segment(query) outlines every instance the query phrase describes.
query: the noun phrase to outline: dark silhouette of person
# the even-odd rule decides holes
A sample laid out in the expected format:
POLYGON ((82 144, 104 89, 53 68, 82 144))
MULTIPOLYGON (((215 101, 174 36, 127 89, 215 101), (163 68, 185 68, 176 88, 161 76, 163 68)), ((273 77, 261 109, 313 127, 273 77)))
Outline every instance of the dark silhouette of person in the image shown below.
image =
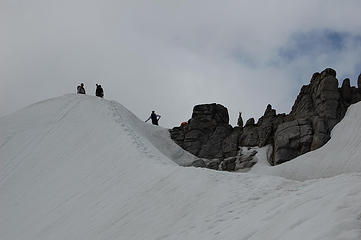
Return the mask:
POLYGON ((78 87, 77 85, 77 94, 86 94, 85 90, 84 85, 82 82, 78 87))
POLYGON ((152 120, 152 124, 154 125, 158 125, 158 122, 161 117, 161 116, 156 114, 155 111, 152 111, 151 115, 150 116, 145 122, 149 121, 150 119, 152 120))
POLYGON ((96 84, 96 93, 95 93, 97 97, 99 97, 103 98, 104 96, 104 92, 102 87, 101 86, 101 85, 96 84))

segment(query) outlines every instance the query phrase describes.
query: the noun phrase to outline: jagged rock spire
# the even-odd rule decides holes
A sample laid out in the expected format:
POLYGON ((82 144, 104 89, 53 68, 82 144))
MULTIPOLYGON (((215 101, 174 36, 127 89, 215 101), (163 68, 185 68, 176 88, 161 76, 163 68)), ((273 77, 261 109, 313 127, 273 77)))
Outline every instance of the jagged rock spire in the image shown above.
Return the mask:
POLYGON ((238 118, 237 125, 241 128, 243 128, 243 123, 242 112, 239 112, 239 117, 238 118))
MULTIPOLYGON (((314 73, 309 84, 303 86, 289 114, 276 114, 276 110, 272 108, 271 104, 267 105, 264 115, 255 123, 254 118, 250 118, 243 127, 243 118, 239 112, 238 127, 232 128, 228 123, 228 112, 226 108, 218 104, 207 104, 199 105, 194 108, 192 118, 186 128, 174 128, 170 131, 172 139, 182 147, 199 157, 218 160, 212 160, 212 168, 216 168, 224 159, 236 156, 240 146, 257 146, 262 147, 271 143, 274 148, 271 164, 279 164, 292 159, 300 155, 323 146, 330 138, 330 133, 332 129, 343 117, 349 105, 361 101, 361 73, 358 79, 358 88, 351 87, 349 78, 344 80, 341 88, 339 88, 335 70, 328 68, 320 73, 314 73)), ((226 161, 233 164, 233 160, 226 161)))

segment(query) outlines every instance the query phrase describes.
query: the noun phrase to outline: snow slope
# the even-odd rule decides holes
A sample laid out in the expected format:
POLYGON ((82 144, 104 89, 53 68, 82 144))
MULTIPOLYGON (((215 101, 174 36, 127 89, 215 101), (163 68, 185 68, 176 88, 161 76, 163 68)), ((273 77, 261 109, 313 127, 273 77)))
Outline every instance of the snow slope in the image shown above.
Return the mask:
POLYGON ((172 239, 249 239, 288 239, 361 239, 361 176, 359 172, 339 175, 328 178, 310 180, 301 182, 275 176, 236 173, 218 172, 206 169, 186 168, 177 164, 187 165, 194 160, 193 156, 184 152, 169 139, 167 130, 144 123, 118 103, 88 96, 80 96, 70 94, 35 104, 12 115, 0 119, 0 240, 66 240, 135 239, 139 240, 172 239))

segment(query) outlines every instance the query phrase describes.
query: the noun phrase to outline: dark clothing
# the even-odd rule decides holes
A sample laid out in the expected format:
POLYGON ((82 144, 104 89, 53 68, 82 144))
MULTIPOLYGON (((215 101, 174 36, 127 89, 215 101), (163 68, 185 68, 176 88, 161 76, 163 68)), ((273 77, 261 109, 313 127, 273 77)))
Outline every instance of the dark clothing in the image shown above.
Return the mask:
POLYGON ((86 94, 84 87, 83 88, 80 84, 77 88, 77 93, 80 94, 86 94))
POLYGON ((150 119, 152 120, 152 124, 154 125, 158 125, 158 122, 161 117, 161 116, 154 113, 153 112, 150 116, 145 122, 149 121, 150 119))
POLYGON ((182 122, 181 125, 181 127, 185 127, 188 123, 186 122, 182 122))
POLYGON ((101 85, 97 85, 96 92, 96 96, 103 98, 104 94, 103 87, 102 89, 101 85))
POLYGON ((158 125, 158 120, 159 120, 158 116, 154 113, 154 115, 152 112, 151 116, 152 124, 154 125, 158 125))

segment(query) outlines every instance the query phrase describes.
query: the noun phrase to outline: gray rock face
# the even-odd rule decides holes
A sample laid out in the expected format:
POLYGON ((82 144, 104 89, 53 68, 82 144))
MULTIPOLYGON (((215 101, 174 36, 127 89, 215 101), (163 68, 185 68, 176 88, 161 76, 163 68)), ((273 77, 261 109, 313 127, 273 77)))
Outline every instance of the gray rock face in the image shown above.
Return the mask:
POLYGON ((313 133, 312 122, 306 119, 301 119, 283 123, 279 125, 275 134, 274 164, 280 164, 296 157, 310 150, 313 138, 313 133))
POLYGON ((222 161, 219 159, 214 159, 210 160, 210 161, 206 163, 206 168, 212 169, 215 170, 220 170, 220 165, 222 161))
POLYGON ((231 157, 231 158, 224 159, 221 164, 221 170, 228 171, 234 171, 236 167, 236 159, 235 157, 231 157))
POLYGON ((214 132, 209 134, 209 138, 205 141, 200 150, 198 155, 203 158, 222 158, 224 155, 223 148, 224 141, 232 132, 233 128, 229 125, 220 125, 216 127, 217 128, 213 131, 214 132))
POLYGON ((297 98, 290 114, 294 116, 296 119, 303 118, 309 118, 315 116, 319 116, 329 118, 331 122, 337 118, 338 102, 340 98, 340 95, 338 87, 338 81, 335 77, 335 71, 331 69, 327 69, 320 73, 314 73, 310 84, 302 87, 301 91, 297 98))
POLYGON ((192 164, 193 167, 202 167, 209 168, 214 170, 231 171, 248 171, 253 165, 257 163, 257 158, 254 156, 258 153, 256 152, 258 151, 253 148, 249 147, 247 148, 243 148, 238 151, 236 156, 229 157, 222 159, 201 159, 195 160, 192 164))
POLYGON ((318 116, 312 118, 313 136, 311 147, 309 150, 310 151, 317 149, 323 146, 323 145, 327 143, 327 142, 330 138, 330 131, 328 128, 326 119, 318 116))
POLYGON ((350 79, 345 79, 339 89, 335 70, 328 68, 320 73, 314 73, 309 84, 302 87, 289 114, 277 114, 269 103, 264 114, 257 122, 251 117, 244 126, 242 117, 240 112, 237 125, 234 129, 229 124, 228 110, 220 104, 206 104, 194 106, 192 117, 185 126, 173 128, 170 132, 173 140, 184 149, 203 159, 193 164, 197 166, 205 166, 214 169, 221 169, 229 171, 240 168, 252 166, 255 162, 241 156, 240 147, 261 147, 271 144, 273 148, 272 158, 268 161, 274 165, 283 163, 305 153, 321 147, 330 139, 331 130, 344 116, 348 107, 352 104, 361 101, 361 73, 358 79, 358 88, 350 86, 350 79))
POLYGON ((257 146, 259 142, 258 128, 257 127, 255 124, 251 125, 252 124, 246 124, 246 125, 243 129, 242 136, 241 134, 240 141, 240 145, 243 146, 257 146))
POLYGON ((255 164, 256 164, 255 158, 254 158, 257 153, 257 151, 253 150, 254 151, 242 152, 241 152, 239 156, 238 161, 236 161, 236 169, 242 169, 240 170, 249 169, 255 164))
POLYGON ((198 105, 194 107, 191 121, 193 121, 190 123, 194 125, 199 124, 205 124, 210 127, 222 124, 228 124, 229 122, 229 117, 227 108, 219 104, 218 104, 212 103, 214 104, 206 104, 198 105))
POLYGON ((295 120, 288 122, 279 125, 274 137, 274 158, 273 163, 276 165, 292 159, 300 155, 323 146, 329 139, 331 131, 335 124, 341 120, 341 100, 344 96, 348 99, 352 99, 349 81, 345 80, 341 89, 338 89, 338 81, 335 77, 337 73, 332 69, 326 69, 322 72, 313 74, 310 85, 303 86, 293 106, 290 114, 295 120))
POLYGON ((352 98, 350 103, 347 104, 353 104, 358 102, 361 101, 361 90, 354 87, 351 87, 352 98))
POLYGON ((352 98, 352 89, 350 83, 350 79, 346 78, 346 80, 345 78, 342 84, 341 91, 341 95, 344 100, 348 102, 351 102, 352 98))
POLYGON ((188 124, 184 127, 177 127, 170 130, 171 138, 180 146, 191 153, 201 158, 212 159, 216 158, 221 160, 225 156, 231 155, 237 152, 238 144, 238 131, 233 129, 233 127, 229 125, 229 119, 228 110, 220 104, 202 104, 194 107, 192 117, 188 122, 188 124))
POLYGON ((292 118, 283 114, 276 114, 276 110, 272 108, 272 107, 269 103, 263 116, 258 120, 257 124, 254 123, 254 119, 252 118, 248 120, 244 128, 240 138, 240 146, 246 146, 250 147, 257 146, 261 147, 265 146, 269 144, 273 144, 273 137, 278 125, 286 121, 287 119, 289 120, 292 118))
POLYGON ((280 125, 274 137, 274 164, 279 164, 294 158, 309 151, 322 147, 330 138, 330 133, 333 128, 343 117, 349 105, 353 102, 360 101, 359 95, 361 90, 351 87, 349 79, 345 79, 340 90, 338 87, 338 81, 336 78, 336 72, 332 69, 325 69, 323 72, 314 74, 309 85, 303 86, 300 93, 297 98, 290 114, 297 121, 288 122, 280 125), (302 125, 300 120, 308 122, 302 125))
POLYGON ((285 114, 281 114, 277 115, 276 110, 272 108, 273 107, 269 104, 268 104, 264 114, 258 121, 257 125, 258 129, 257 128, 259 139, 258 146, 261 147, 265 146, 269 144, 273 144, 273 137, 276 130, 279 124, 283 123, 286 119, 286 115, 285 114))
POLYGON ((235 127, 230 135, 224 139, 222 146, 223 146, 223 157, 226 158, 236 156, 238 152, 239 148, 239 141, 241 133, 241 129, 239 127, 235 127))

